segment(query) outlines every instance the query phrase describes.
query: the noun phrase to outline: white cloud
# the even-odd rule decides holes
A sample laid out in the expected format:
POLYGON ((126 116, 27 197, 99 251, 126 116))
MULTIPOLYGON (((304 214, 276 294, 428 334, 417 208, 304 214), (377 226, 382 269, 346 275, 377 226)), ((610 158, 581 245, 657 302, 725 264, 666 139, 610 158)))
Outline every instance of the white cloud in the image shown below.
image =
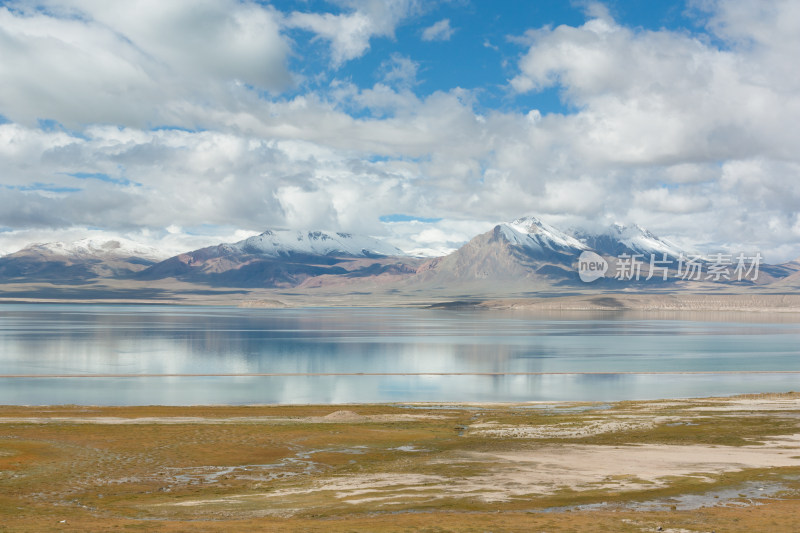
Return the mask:
POLYGON ((273 10, 253 3, 233 0, 177 0, 166 2, 147 0, 113 3, 100 0, 45 0, 39 4, 21 1, 8 3, 0 8, 0 78, 0 109, 12 121, 35 125, 38 119, 53 119, 70 127, 80 127, 93 123, 137 125, 184 123, 180 120, 181 108, 187 101, 202 103, 213 101, 216 106, 226 107, 246 85, 274 91, 287 87, 291 80, 285 65, 288 46, 279 32, 278 18, 273 10), (40 4, 47 9, 33 9, 40 4))
POLYGON ((444 219, 427 222, 415 220, 403 222, 389 222, 382 224, 387 234, 385 238, 394 245, 413 255, 424 256, 441 256, 450 253, 475 236, 490 230, 497 223, 490 221, 470 221, 450 219, 444 219))
POLYGON ((546 184, 539 210, 545 213, 561 213, 568 212, 588 217, 596 217, 602 215, 606 202, 606 197, 615 193, 604 189, 601 182, 588 177, 583 177, 575 180, 567 180, 551 181, 546 184))
POLYGON ((421 37, 423 41, 446 41, 450 39, 456 30, 450 26, 450 19, 443 19, 428 27, 423 30, 421 37))
POLYGON ((684 214, 704 212, 711 207, 711 200, 706 197, 676 193, 674 193, 665 188, 658 188, 641 191, 637 191, 634 195, 634 201, 638 207, 650 209, 654 211, 676 214, 684 214))
POLYGON ((392 37, 397 26, 422 8, 415 2, 339 2, 342 12, 283 15, 254 3, 231 0, 114 5, 97 0, 50 1, 43 11, 22 2, 0 8, 0 113, 13 122, 0 125, 0 228, 0 250, 11 236, 58 236, 76 228, 99 227, 107 232, 200 242, 188 232, 229 239, 237 229, 248 234, 273 227, 322 228, 378 234, 407 249, 445 250, 500 221, 537 211, 558 224, 572 220, 633 221, 676 241, 682 236, 709 248, 760 243, 771 261, 799 256, 800 160, 800 79, 794 66, 799 16, 790 2, 765 2, 754 12, 748 2, 702 3, 714 39, 685 32, 636 30, 617 24, 599 4, 584 25, 547 27, 529 31, 510 88, 521 93, 555 88, 573 108, 568 115, 532 109, 476 111, 476 91, 456 89, 416 95, 419 65, 401 52, 385 54, 380 83, 365 88, 345 76, 315 90, 300 87, 284 98, 249 89, 278 90, 291 80, 284 61, 291 52, 279 29, 284 22, 309 29, 331 44, 331 53, 338 63, 365 54, 375 37, 392 37), (395 213, 444 219, 433 224, 379 223, 380 216, 395 213), (53 118, 76 131, 38 128, 38 118, 53 118), (150 129, 157 124, 183 125, 191 131, 150 129))
POLYGON ((339 14, 325 13, 294 12, 286 18, 285 24, 290 27, 305 29, 314 33, 320 38, 331 42, 331 57, 334 68, 345 62, 362 56, 370 47, 370 40, 374 37, 393 37, 396 26, 403 20, 421 9, 421 4, 416 0, 343 0, 338 3, 351 11, 339 14))
POLYGON ((800 134, 795 126, 800 118, 800 80, 792 58, 800 40, 792 29, 800 20, 797 3, 779 1, 769 2, 702 2, 708 13, 709 29, 728 46, 718 47, 710 39, 685 32, 635 30, 617 24, 601 6, 583 26, 546 27, 526 33, 527 49, 518 63, 519 73, 510 80, 511 89, 520 93, 556 88, 575 111, 569 115, 544 115, 529 132, 526 142, 513 142, 498 153, 507 168, 519 171, 526 164, 536 169, 531 183, 546 182, 545 191, 562 190, 560 207, 574 214, 586 209, 586 191, 601 186, 604 211, 672 234, 697 235, 693 228, 703 225, 709 246, 760 239, 773 254, 772 260, 786 259, 784 243, 797 238, 790 232, 800 200, 797 146, 800 134), (576 175, 590 176, 588 184, 568 190, 576 175))
POLYGON ((687 34, 667 31, 636 31, 617 25, 612 19, 591 19, 581 27, 562 26, 529 32, 533 44, 519 62, 520 73, 511 80, 511 87, 521 93, 558 86, 568 101, 580 110, 575 119, 586 141, 583 148, 589 156, 633 162, 679 161, 687 159, 720 159, 753 155, 767 152, 779 157, 787 156, 800 139, 800 133, 788 126, 787 116, 800 117, 797 97, 778 88, 787 84, 782 68, 764 72, 761 66, 774 53, 783 61, 782 47, 775 49, 767 47, 758 51, 723 51, 687 34))
POLYGON ((313 32, 318 36, 331 42, 331 54, 333 66, 338 66, 347 61, 362 56, 369 47, 370 39, 378 32, 372 22, 365 14, 357 12, 345 15, 306 13, 295 12, 287 20, 287 26, 305 29, 313 32))
POLYGON ((382 66, 383 74, 383 81, 388 84, 404 88, 408 88, 417 84, 417 75, 419 64, 407 57, 394 52, 388 60, 383 62, 382 66))
POLYGON ((488 48, 493 50, 495 51, 499 51, 499 47, 498 46, 491 43, 488 38, 483 41, 482 45, 484 48, 488 48))

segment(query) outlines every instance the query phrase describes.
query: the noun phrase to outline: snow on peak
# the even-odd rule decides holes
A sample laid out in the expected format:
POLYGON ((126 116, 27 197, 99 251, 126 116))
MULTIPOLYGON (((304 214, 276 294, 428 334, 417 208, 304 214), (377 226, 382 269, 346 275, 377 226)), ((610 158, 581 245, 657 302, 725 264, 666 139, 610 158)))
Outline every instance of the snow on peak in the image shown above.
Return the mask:
POLYGON ((391 256, 402 256, 407 254, 395 247, 375 238, 342 232, 320 231, 268 230, 259 235, 241 241, 233 245, 244 253, 248 253, 276 257, 292 254, 325 255, 344 255, 360 257, 376 255, 391 256))
POLYGON ((60 256, 75 258, 88 258, 92 257, 109 258, 129 258, 134 257, 158 261, 165 259, 169 255, 157 249, 125 238, 99 239, 87 238, 70 242, 55 242, 29 245, 26 249, 32 251, 54 254, 60 256))
POLYGON ((667 254, 668 256, 677 257, 686 252, 683 249, 667 240, 660 238, 648 230, 636 224, 626 224, 615 223, 608 228, 605 233, 614 238, 635 252, 648 255, 655 254, 667 254))
POLYGON ((530 248, 555 250, 568 249, 587 250, 587 246, 575 238, 542 221, 534 216, 529 215, 517 219, 510 223, 504 223, 500 225, 505 236, 511 243, 530 248))

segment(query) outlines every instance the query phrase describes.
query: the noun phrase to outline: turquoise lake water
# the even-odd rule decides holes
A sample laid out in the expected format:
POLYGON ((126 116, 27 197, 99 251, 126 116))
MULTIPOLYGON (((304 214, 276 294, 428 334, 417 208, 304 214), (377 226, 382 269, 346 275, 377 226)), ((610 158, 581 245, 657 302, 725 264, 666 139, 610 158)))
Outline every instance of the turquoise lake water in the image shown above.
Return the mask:
POLYGON ((800 372, 800 318, 789 315, 637 315, 614 313, 541 315, 479 311, 407 309, 249 309, 214 307, 93 305, 0 304, 0 404, 168 405, 315 403, 582 400, 604 401, 704 396, 800 390, 800 373, 729 373, 725 372, 800 372), (252 374, 319 374, 258 376, 252 374))

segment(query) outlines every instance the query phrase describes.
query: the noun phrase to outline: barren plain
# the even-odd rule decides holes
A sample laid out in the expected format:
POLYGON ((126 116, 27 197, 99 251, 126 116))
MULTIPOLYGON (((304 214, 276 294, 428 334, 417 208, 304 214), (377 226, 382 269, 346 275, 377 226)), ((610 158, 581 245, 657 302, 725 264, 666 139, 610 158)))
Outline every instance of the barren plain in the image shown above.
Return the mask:
POLYGON ((0 407, 0 531, 98 531, 152 529, 167 531, 530 531, 797 531, 800 521, 800 393, 623 403, 409 404, 323 406, 129 407, 0 407))

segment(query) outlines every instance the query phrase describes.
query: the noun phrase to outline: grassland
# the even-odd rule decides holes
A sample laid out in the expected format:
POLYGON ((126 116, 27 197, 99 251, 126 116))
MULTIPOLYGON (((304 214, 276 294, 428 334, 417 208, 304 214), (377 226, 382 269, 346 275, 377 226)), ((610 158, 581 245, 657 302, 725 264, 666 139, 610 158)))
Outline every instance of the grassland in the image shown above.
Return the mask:
POLYGON ((800 531, 800 393, 729 398, 607 404, 512 404, 189 407, 0 407, 0 531, 325 531, 659 531, 800 531))

